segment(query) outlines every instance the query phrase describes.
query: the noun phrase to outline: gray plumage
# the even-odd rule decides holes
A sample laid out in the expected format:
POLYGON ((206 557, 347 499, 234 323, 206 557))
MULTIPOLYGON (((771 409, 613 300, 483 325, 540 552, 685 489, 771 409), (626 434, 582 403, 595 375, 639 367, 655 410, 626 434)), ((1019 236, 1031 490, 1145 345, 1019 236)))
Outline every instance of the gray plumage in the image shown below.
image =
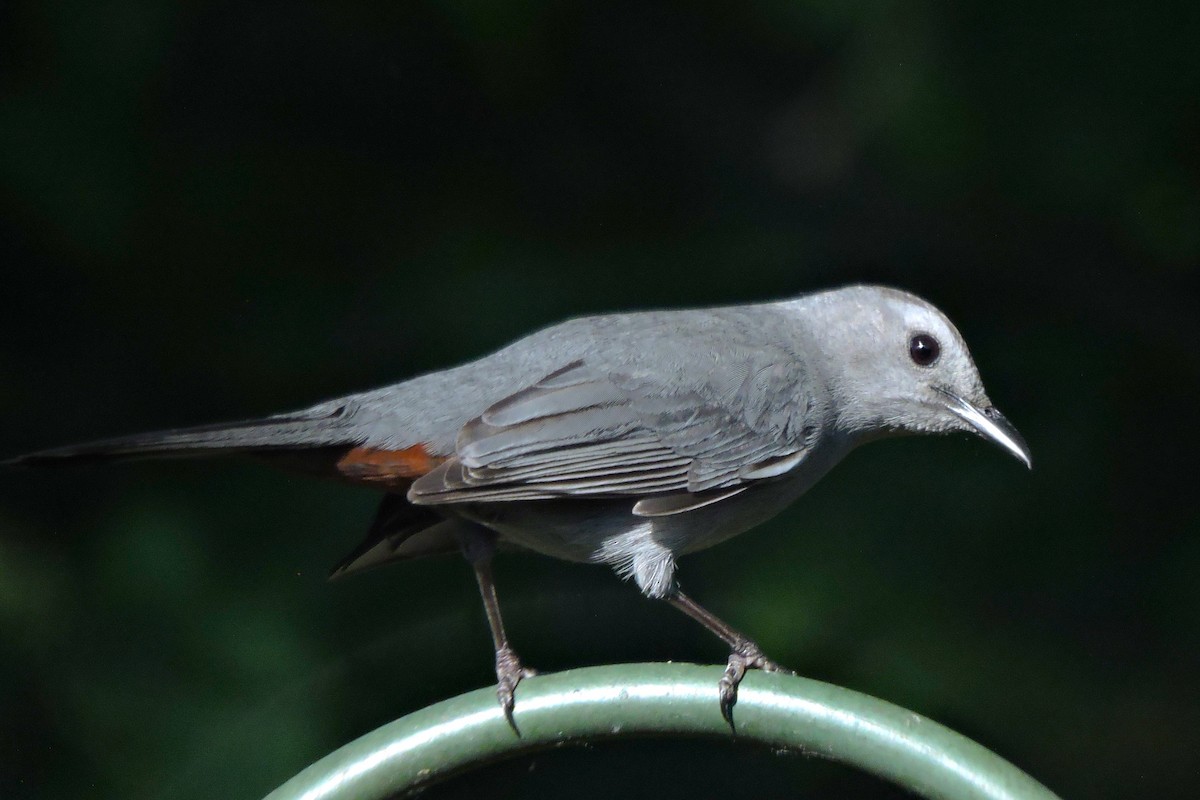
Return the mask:
POLYGON ((505 641, 486 559, 496 544, 572 560, 607 563, 649 596, 665 598, 724 637, 734 650, 722 689, 722 708, 729 708, 746 666, 774 667, 756 647, 683 596, 675 584, 676 558, 741 533, 778 513, 859 443, 890 435, 968 431, 989 438, 1029 464, 1028 448, 990 402, 961 335, 939 310, 911 294, 880 287, 854 286, 780 302, 707 309, 588 316, 546 328, 471 363, 260 420, 141 435, 35 453, 15 460, 19 464, 129 457, 239 454, 378 487, 388 493, 364 543, 334 572, 335 576, 394 561, 460 548, 475 565, 496 638, 500 700, 511 713, 513 688, 526 672, 505 641))
MULTIPOLYGON (((982 410, 991 407, 964 342, 952 324, 933 306, 908 293, 880 287, 854 286, 780 302, 721 308, 617 314, 580 318, 546 328, 477 361, 382 388, 330 400, 301 411, 246 422, 148 434, 31 454, 18 464, 87 457, 190 456, 243 453, 302 466, 306 454, 357 446, 392 452, 420 446, 441 464, 404 487, 409 504, 438 512, 420 521, 466 519, 496 530, 507 544, 575 560, 609 562, 653 597, 670 591, 675 556, 722 540, 761 521, 799 495, 857 443, 891 434, 981 430, 947 407, 941 388, 982 410), (938 362, 925 368, 909 359, 908 341, 917 331, 932 335, 942 346, 938 362)), ((372 535, 390 556, 374 553, 370 565, 411 556, 404 547, 413 525, 377 526, 372 535)), ((423 541, 421 552, 452 548, 453 526, 443 526, 440 548, 423 541)))

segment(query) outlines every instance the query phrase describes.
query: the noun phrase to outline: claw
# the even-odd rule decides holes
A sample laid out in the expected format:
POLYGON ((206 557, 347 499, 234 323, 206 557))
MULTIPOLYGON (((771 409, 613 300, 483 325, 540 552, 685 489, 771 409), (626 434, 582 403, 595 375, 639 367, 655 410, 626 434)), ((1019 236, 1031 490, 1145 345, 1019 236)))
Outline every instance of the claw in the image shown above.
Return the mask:
POLYGON ((748 664, 745 658, 736 653, 731 653, 726 669, 718 684, 720 708, 722 716, 732 729, 733 723, 732 710, 737 701, 738 689, 741 682, 744 677, 748 664))
POLYGON ((767 672, 778 672, 795 675, 793 671, 779 665, 764 656, 760 648, 754 643, 748 640, 743 640, 736 645, 728 660, 726 669, 718 684, 720 708, 723 717, 733 730, 734 729, 733 708, 737 701, 738 689, 748 669, 757 669, 767 672))
POLYGON ((510 647, 504 647, 496 651, 497 698, 507 721, 514 731, 520 735, 513 716, 515 704, 515 690, 520 681, 536 675, 536 670, 524 667, 516 653, 510 647))

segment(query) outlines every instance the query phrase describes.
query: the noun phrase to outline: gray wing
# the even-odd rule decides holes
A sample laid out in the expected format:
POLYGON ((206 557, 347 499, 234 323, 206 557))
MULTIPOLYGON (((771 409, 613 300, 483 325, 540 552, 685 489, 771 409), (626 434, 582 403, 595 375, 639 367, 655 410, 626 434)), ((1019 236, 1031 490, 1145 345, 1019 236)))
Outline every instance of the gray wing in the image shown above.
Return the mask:
POLYGON ((552 499, 566 497, 629 497, 639 500, 634 512, 650 516, 684 511, 738 493, 751 482, 781 475, 798 465, 809 451, 815 428, 804 421, 812 405, 802 370, 796 359, 773 353, 735 363, 715 363, 701 376, 625 374, 592 367, 578 360, 493 405, 460 429, 454 458, 412 484, 408 499, 419 504, 552 499))

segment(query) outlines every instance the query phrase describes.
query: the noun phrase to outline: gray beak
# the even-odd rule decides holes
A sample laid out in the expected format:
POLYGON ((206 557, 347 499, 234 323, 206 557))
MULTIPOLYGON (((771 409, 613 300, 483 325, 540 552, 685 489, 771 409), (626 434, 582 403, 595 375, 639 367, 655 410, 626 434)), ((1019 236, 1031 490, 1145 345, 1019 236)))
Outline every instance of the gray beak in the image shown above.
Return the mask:
POLYGON ((968 423, 979 435, 1001 446, 1022 461, 1028 468, 1032 467, 1030 450, 1024 439, 1011 423, 994 406, 980 408, 966 400, 944 389, 937 390, 947 398, 947 408, 968 423))

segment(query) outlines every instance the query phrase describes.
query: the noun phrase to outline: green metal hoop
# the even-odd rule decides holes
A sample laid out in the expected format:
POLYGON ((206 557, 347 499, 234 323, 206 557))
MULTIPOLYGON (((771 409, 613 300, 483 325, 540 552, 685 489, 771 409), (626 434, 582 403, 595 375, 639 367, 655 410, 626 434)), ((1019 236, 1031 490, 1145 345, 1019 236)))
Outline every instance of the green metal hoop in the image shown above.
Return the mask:
POLYGON ((505 721, 492 689, 480 689, 421 709, 359 738, 312 765, 267 796, 269 800, 383 800, 478 764, 555 744, 649 735, 736 736, 741 740, 818 755, 868 771, 928 798, 995 800, 1054 800, 1054 794, 1016 767, 972 741, 917 714, 857 692, 800 677, 752 672, 744 680, 734 712, 736 734, 719 714, 716 685, 723 669, 710 666, 653 663, 594 667, 544 675, 521 682, 514 713, 520 736, 505 721))

